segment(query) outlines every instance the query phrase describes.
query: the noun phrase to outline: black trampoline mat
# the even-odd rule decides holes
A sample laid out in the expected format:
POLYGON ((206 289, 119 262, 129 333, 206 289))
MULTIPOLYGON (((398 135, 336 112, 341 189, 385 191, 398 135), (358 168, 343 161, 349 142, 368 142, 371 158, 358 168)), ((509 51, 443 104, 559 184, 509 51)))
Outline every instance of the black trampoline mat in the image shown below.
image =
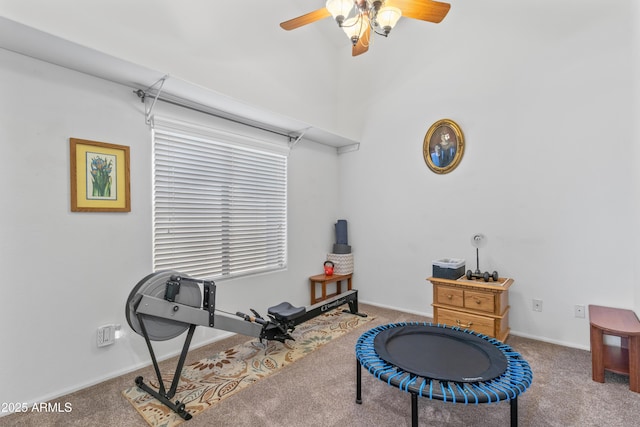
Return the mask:
POLYGON ((443 381, 466 382, 476 382, 487 381, 503 374, 507 368, 507 359, 500 349, 490 342, 476 335, 461 331, 429 325, 405 325, 388 329, 377 334, 374 340, 374 348, 381 359, 409 373, 427 378, 443 381))

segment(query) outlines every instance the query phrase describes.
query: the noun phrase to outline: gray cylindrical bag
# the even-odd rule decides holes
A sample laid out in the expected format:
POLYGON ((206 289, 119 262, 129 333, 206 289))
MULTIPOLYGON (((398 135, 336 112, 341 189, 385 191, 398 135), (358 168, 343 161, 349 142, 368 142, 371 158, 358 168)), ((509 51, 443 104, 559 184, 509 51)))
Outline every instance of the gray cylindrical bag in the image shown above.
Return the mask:
POLYGON ((347 222, 346 220, 338 220, 335 225, 336 243, 336 244, 343 245, 348 245, 347 222))

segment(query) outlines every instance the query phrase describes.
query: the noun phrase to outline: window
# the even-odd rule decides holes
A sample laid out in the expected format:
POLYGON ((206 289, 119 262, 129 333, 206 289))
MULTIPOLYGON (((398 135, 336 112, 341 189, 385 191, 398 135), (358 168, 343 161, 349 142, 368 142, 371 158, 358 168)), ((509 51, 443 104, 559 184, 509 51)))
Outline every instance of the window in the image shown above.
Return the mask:
POLYGON ((225 278, 286 268, 287 157, 282 147, 244 135, 155 117, 153 121, 153 160, 154 164, 153 205, 153 253, 154 271, 171 269, 200 278, 225 278))

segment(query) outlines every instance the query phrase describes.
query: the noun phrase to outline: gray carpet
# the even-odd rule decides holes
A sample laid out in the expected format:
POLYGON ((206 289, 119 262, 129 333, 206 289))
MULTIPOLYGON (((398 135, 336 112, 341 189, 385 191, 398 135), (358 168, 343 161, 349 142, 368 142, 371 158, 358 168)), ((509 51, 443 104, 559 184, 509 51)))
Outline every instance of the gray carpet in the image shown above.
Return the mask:
MULTIPOLYGON (((219 426, 411 426, 410 395, 385 384, 363 370, 363 404, 355 404, 355 365, 354 346, 359 336, 369 328, 388 323, 431 320, 406 313, 360 304, 360 310, 377 318, 368 325, 330 343, 273 375, 224 400, 212 408, 182 425, 186 427, 219 426)), ((519 426, 640 426, 640 394, 629 391, 627 377, 607 373, 604 385, 591 381, 591 361, 589 351, 573 349, 511 335, 506 342, 529 362, 533 371, 533 385, 518 399, 519 426)), ((0 426, 148 426, 120 392, 131 385, 138 374, 150 379, 154 372, 148 368, 103 383, 58 399, 61 404, 70 403, 73 409, 71 413, 51 414, 16 414, 0 418, 0 426)), ((445 403, 422 398, 418 401, 420 426, 509 426, 509 402, 503 402, 486 405, 469 405, 445 403)), ((245 341, 247 337, 235 336, 190 352, 187 363, 191 363, 245 341)), ((173 360, 161 364, 170 370, 176 365, 173 360)))

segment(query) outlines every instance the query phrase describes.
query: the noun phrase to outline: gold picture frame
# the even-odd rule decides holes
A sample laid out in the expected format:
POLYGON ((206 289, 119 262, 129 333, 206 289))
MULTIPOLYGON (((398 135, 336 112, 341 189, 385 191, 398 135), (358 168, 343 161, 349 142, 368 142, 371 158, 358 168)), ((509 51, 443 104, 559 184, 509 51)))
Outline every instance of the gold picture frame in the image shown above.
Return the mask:
POLYGON ((460 162, 464 153, 465 143, 462 131, 458 124, 449 119, 441 119, 434 123, 429 129, 425 136, 423 143, 423 157, 428 167, 434 172, 438 174, 445 174, 454 170, 460 162))
POLYGON ((70 138, 70 172, 71 194, 71 212, 130 212, 130 150, 128 146, 118 145, 101 142, 70 138))

